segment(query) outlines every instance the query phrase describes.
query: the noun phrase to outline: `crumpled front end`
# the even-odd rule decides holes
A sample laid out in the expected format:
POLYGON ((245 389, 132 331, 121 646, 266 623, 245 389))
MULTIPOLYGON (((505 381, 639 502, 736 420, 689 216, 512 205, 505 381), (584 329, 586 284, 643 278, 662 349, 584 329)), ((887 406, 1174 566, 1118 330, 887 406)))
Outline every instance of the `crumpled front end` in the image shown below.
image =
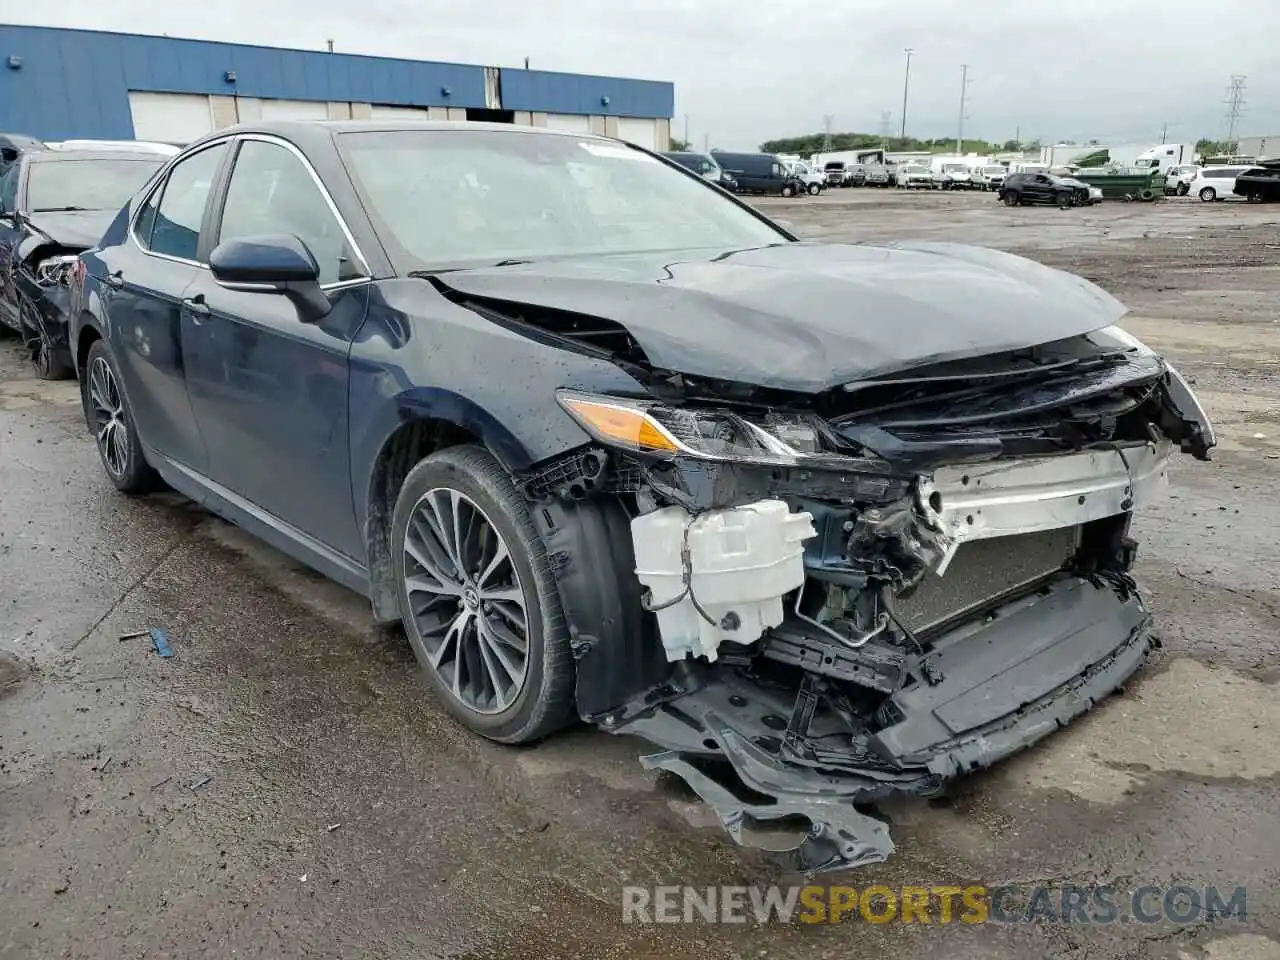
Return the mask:
POLYGON ((525 479, 559 582, 578 661, 578 699, 583 716, 609 731, 643 737, 661 749, 642 762, 682 777, 715 811, 738 839, 753 823, 803 817, 811 826, 796 848, 797 865, 811 871, 882 861, 894 849, 887 828, 858 807, 897 792, 935 794, 950 779, 990 765, 1046 736, 1116 689, 1141 665, 1151 646, 1150 616, 1129 573, 1136 549, 1127 532, 1133 511, 1162 493, 1175 448, 1205 459, 1215 440, 1207 419, 1179 374, 1123 332, 1111 329, 1025 351, 956 362, 850 384, 818 397, 758 396, 730 385, 684 382, 684 398, 653 401, 565 394, 561 402, 599 444, 525 479))

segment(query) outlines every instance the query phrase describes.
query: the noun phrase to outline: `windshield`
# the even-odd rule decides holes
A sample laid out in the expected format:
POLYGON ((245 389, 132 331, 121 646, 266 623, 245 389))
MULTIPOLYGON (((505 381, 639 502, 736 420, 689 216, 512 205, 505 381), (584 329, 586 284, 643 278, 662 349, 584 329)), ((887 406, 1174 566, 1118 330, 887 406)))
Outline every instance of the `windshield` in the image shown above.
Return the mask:
POLYGON ((996 165, 998 166, 987 166, 982 169, 984 175, 988 176, 999 175, 1005 173, 1005 167, 996 165))
POLYGON ((30 164, 27 187, 27 204, 31 212, 66 210, 119 210, 164 162, 164 156, 140 156, 136 159, 124 158, 69 160, 39 162, 30 164))
POLYGON ((489 132, 393 131, 344 134, 340 139, 351 173, 399 272, 457 263, 694 248, 740 249, 787 242, 777 230, 705 183, 683 175, 638 149, 612 142, 552 134, 489 132))
POLYGON ((967 172, 967 168, 965 166, 958 164, 948 164, 944 166, 944 171, 950 173, 956 173, 967 172))
POLYGON ((926 167, 913 165, 903 168, 907 174, 919 174, 928 172, 926 167))

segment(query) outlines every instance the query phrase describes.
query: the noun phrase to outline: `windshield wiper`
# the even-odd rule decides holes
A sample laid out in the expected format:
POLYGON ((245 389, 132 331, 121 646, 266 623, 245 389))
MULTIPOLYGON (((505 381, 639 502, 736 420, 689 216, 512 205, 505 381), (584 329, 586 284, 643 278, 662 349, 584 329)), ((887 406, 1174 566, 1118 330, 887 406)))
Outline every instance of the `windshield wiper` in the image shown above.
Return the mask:
POLYGON ((89 208, 73 205, 39 208, 34 209, 32 213, 57 212, 89 212, 94 208, 89 208))

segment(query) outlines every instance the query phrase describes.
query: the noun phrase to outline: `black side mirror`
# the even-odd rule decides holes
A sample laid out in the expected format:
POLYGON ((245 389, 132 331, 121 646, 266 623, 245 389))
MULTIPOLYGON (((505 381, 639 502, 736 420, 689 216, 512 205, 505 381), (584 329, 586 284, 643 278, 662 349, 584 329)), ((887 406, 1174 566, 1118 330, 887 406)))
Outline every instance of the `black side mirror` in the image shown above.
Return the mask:
POLYGON ((209 265, 213 278, 222 286, 239 291, 283 294, 294 303, 303 322, 316 322, 331 311, 332 305, 319 284, 319 267, 313 255, 299 238, 288 233, 245 237, 222 242, 211 252, 209 265))

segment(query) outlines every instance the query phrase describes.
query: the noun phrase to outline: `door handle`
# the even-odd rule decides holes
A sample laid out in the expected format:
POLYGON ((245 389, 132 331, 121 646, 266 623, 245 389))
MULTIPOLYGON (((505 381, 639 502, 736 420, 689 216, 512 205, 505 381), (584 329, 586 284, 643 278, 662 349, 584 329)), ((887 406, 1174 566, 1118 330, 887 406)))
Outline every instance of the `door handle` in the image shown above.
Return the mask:
POLYGON ((211 312, 202 294, 198 294, 196 297, 183 299, 182 304, 184 309, 191 313, 197 320, 209 316, 211 312))
POLYGON ((124 281, 122 271, 118 270, 107 275, 105 281, 110 288, 118 290, 124 288, 124 281))

